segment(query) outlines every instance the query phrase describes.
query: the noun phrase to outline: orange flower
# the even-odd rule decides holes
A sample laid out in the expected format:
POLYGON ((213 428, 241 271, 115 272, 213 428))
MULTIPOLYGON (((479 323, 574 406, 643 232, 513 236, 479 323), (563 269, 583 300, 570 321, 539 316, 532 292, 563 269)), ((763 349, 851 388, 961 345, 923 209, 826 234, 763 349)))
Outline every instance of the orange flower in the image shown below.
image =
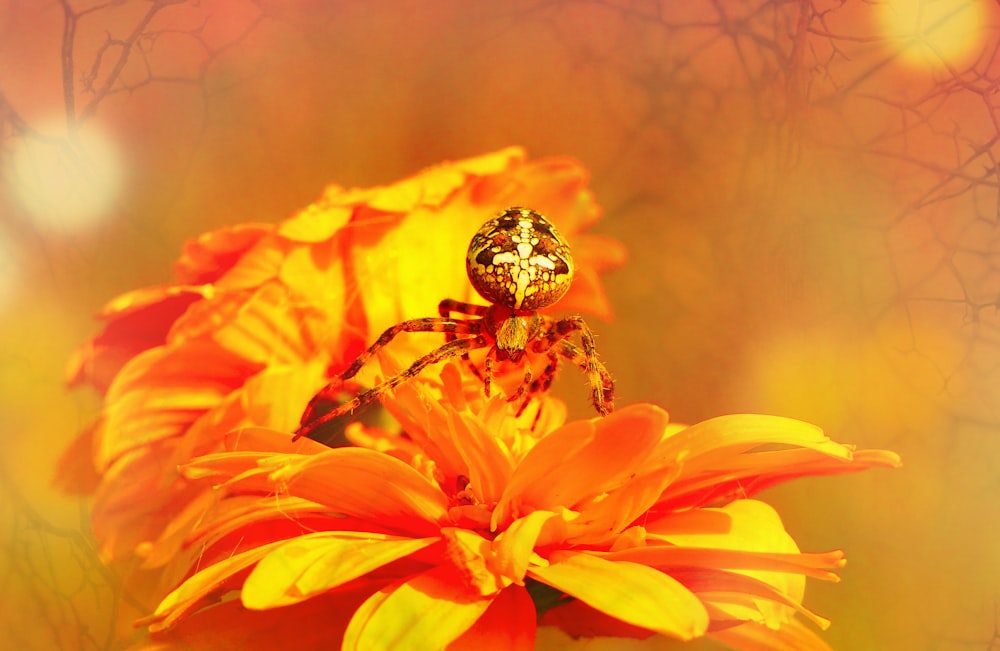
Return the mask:
MULTIPOLYGON (((153 618, 151 646, 181 642, 195 646, 259 611, 289 608, 290 622, 316 598, 339 615, 334 624, 316 622, 301 632, 310 637, 323 627, 325 643, 348 649, 397 648, 479 648, 486 638, 497 648, 534 648, 537 607, 552 606, 542 622, 558 625, 574 635, 667 636, 684 640, 711 634, 736 645, 797 640, 801 648, 825 648, 819 638, 792 619, 798 613, 824 628, 828 622, 801 606, 805 577, 837 580, 831 570, 843 566, 843 553, 801 554, 771 507, 749 497, 759 490, 791 478, 899 465, 894 453, 856 450, 827 439, 817 427, 790 419, 751 415, 724 416, 689 427, 668 425, 666 412, 652 405, 631 405, 606 417, 562 424, 563 413, 557 400, 543 397, 519 418, 500 396, 485 401, 476 379, 453 362, 445 366, 439 380, 423 378, 400 388, 385 405, 404 425, 407 437, 355 423, 348 432, 356 447, 332 449, 265 428, 238 430, 227 437, 227 450, 193 460, 182 468, 186 478, 218 486, 217 499, 187 543, 192 574, 162 601, 153 618), (206 605, 238 595, 221 614, 206 605)), ((285 646, 300 647, 298 627, 286 627, 285 646)), ((387 376, 400 370, 389 355, 381 358, 387 376)))
MULTIPOLYGON (((68 372, 71 385, 91 384, 105 395, 104 406, 95 424, 84 432, 63 458, 60 477, 65 489, 95 493, 93 524, 103 558, 110 561, 139 557, 148 575, 128 569, 133 590, 159 598, 177 578, 166 567, 170 554, 152 555, 166 541, 182 541, 193 520, 184 520, 207 501, 206 487, 177 474, 177 466, 199 455, 221 450, 224 433, 238 426, 259 425, 288 430, 296 425, 307 401, 383 329, 404 319, 435 315, 440 299, 474 300, 466 277, 464 255, 473 232, 489 217, 511 204, 526 204, 548 213, 572 243, 578 266, 577 280, 559 307, 609 317, 611 309, 597 276, 622 262, 623 252, 617 241, 583 232, 600 216, 582 167, 571 159, 551 158, 530 162, 518 147, 436 167, 389 186, 356 190, 330 186, 316 203, 276 225, 248 224, 214 231, 187 243, 175 267, 176 283, 133 291, 112 301, 102 313, 107 327, 75 355, 68 372)), ((428 345, 418 338, 401 338, 393 351, 414 357, 428 345)))
MULTIPOLYGON (((355 422, 344 433, 352 447, 333 448, 290 437, 308 400, 384 329, 405 319, 434 315, 440 299, 475 300, 462 261, 471 235, 485 219, 507 205, 527 205, 551 216, 573 247, 577 280, 557 308, 610 316, 598 273, 623 261, 617 242, 584 233, 598 216, 583 169, 565 158, 528 162, 517 148, 437 167, 390 186, 363 190, 329 189, 317 203, 277 225, 243 225, 210 233, 186 245, 173 284, 135 291, 113 301, 103 313, 109 324, 71 363, 70 382, 91 384, 106 395, 101 415, 63 458, 64 486, 95 493, 93 524, 105 559, 121 562, 130 596, 160 604, 145 620, 153 633, 142 648, 317 648, 532 648, 538 620, 574 635, 714 637, 738 647, 825 648, 820 638, 795 616, 827 625, 802 605, 805 577, 835 580, 842 553, 801 554, 772 509, 750 497, 763 488, 800 476, 838 473, 899 464, 892 452, 860 451, 832 442, 811 425, 771 416, 728 416, 689 427, 668 424, 666 413, 653 405, 634 405, 602 419, 566 423, 563 403, 545 394, 533 397, 521 414, 500 395, 485 399, 482 380, 457 361, 400 386, 384 405, 397 422, 385 429, 355 422)), ((417 337, 396 340, 378 355, 386 378, 430 348, 417 337)), ((359 381, 378 380, 372 368, 359 381)))

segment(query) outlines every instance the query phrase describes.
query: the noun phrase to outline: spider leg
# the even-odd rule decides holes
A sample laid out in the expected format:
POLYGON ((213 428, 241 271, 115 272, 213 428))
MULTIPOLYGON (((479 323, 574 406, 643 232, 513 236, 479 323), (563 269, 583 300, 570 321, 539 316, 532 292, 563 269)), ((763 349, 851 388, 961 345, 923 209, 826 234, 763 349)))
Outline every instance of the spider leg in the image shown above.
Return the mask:
MULTIPOLYGON (((548 391, 550 387, 558 367, 558 356, 554 349, 550 348, 547 352, 549 362, 543 370, 541 374, 531 382, 523 401, 518 410, 516 416, 520 416, 527 407, 532 396, 548 391)), ((539 416, 541 411, 536 417, 536 423, 539 416)))
POLYGON ((346 415, 363 406, 372 402, 401 384, 410 380, 419 374, 426 366, 437 363, 470 350, 490 345, 490 340, 481 334, 473 337, 451 341, 415 361, 409 368, 395 376, 391 377, 380 384, 356 396, 349 401, 307 423, 303 423, 295 433, 293 440, 308 434, 326 423, 339 417, 346 415))
POLYGON ((482 379, 484 386, 484 395, 488 398, 491 393, 491 387, 494 375, 493 367, 496 348, 494 347, 488 352, 484 362, 484 373, 480 376, 477 369, 476 375, 482 379))
POLYGON ((450 313, 454 313, 480 317, 484 316, 489 309, 489 306, 475 304, 449 299, 444 299, 439 304, 439 312, 442 317, 449 317, 450 313))
POLYGON ((351 365, 316 394, 307 405, 300 420, 300 427, 296 434, 296 438, 300 437, 307 426, 309 432, 337 416, 321 416, 322 422, 314 416, 320 404, 330 400, 343 385, 345 381, 355 376, 371 358, 397 336, 404 332, 444 332, 453 338, 458 334, 479 335, 481 328, 481 322, 477 320, 463 321, 432 317, 405 321, 385 330, 373 344, 356 358, 351 365))
POLYGON ((592 401, 595 409, 603 416, 613 412, 614 382, 606 368, 596 356, 596 351, 582 350, 571 342, 564 339, 559 341, 556 347, 557 352, 579 367, 587 376, 592 392, 592 401))
POLYGON ((481 331, 481 324, 479 320, 460 321, 450 319, 429 317, 405 321, 391 327, 384 331, 379 337, 368 349, 358 356, 348 369, 341 374, 340 379, 345 380, 354 377, 373 356, 381 349, 390 343, 395 337, 404 332, 445 332, 454 339, 456 334, 478 335, 481 331))
POLYGON ((592 399, 595 409, 602 415, 606 415, 613 410, 614 383, 608 371, 598 357, 593 334, 581 316, 570 316, 552 323, 544 337, 536 341, 533 347, 536 352, 546 351, 553 348, 576 365, 586 374, 592 390, 592 399), (582 350, 566 339, 573 332, 579 332, 582 345, 582 350))
MULTIPOLYGON (((532 383, 532 376, 533 374, 530 362, 526 359, 523 363, 524 367, 524 376, 523 380, 513 395, 509 396, 507 400, 509 402, 515 402, 525 395, 532 383)), ((518 416, 523 411, 524 405, 518 410, 518 416)), ((530 392, 525 399, 525 405, 530 396, 530 392)))
MULTIPOLYGON (((458 301, 451 299, 444 299, 439 303, 438 310, 441 317, 447 319, 451 319, 452 313, 478 317, 484 317, 489 309, 488 306, 474 304, 458 301)), ((467 351, 461 355, 463 361, 477 379, 485 382, 483 375, 475 364, 470 359, 467 351)), ((456 337, 454 333, 446 333, 446 342, 454 341, 456 337)), ((485 395, 489 395, 488 387, 485 395)))

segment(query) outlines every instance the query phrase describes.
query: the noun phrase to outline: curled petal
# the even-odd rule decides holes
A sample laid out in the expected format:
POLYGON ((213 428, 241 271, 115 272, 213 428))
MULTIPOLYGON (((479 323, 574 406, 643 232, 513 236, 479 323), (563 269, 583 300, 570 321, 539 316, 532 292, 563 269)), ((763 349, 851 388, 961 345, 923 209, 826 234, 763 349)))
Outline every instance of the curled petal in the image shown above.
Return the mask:
POLYGON ((522 585, 525 574, 535 554, 534 549, 545 525, 554 519, 562 519, 559 513, 539 510, 515 521, 494 540, 494 549, 499 570, 517 584, 522 585))

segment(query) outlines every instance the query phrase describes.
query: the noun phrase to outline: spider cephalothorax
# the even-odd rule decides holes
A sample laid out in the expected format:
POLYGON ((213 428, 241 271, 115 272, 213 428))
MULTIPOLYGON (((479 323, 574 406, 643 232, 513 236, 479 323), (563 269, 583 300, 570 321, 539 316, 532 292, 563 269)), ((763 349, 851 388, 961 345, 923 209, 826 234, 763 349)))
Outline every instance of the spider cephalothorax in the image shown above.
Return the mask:
POLYGON ((465 358, 473 372, 483 380, 486 396, 490 394, 495 362, 523 363, 524 379, 509 401, 525 397, 522 411, 531 395, 549 389, 561 355, 578 366, 589 378, 594 408, 604 416, 613 409, 613 380, 597 356, 593 335, 580 315, 556 319, 541 314, 536 310, 554 304, 568 291, 574 274, 574 265, 568 244, 551 223, 539 213, 526 208, 513 207, 506 209, 484 224, 472 239, 466 259, 467 272, 472 286, 491 305, 480 305, 445 299, 439 305, 439 316, 405 321, 389 328, 341 374, 314 397, 305 410, 297 436, 307 435, 323 424, 353 411, 420 373, 426 366, 457 356, 465 358), (329 412, 317 416, 319 404, 329 402, 345 381, 355 376, 376 353, 402 332, 443 332, 447 340, 445 344, 418 359, 403 372, 360 394, 329 412), (548 363, 539 377, 533 379, 531 363, 521 359, 528 352, 547 355, 548 363), (482 370, 468 359, 469 351, 488 347, 482 370), (582 348, 569 341, 568 335, 579 331, 582 348), (469 319, 452 318, 453 314, 467 315, 469 319))

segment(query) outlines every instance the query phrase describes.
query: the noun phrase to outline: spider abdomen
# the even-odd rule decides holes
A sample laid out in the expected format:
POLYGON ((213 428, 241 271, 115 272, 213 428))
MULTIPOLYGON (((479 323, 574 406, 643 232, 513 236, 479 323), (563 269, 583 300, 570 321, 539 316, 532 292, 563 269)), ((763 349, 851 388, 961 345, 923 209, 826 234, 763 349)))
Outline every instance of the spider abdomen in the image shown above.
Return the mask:
POLYGON ((549 221, 538 212, 525 208, 513 207, 505 210, 483 225, 472 239, 467 256, 467 271, 471 284, 486 301, 518 310, 533 310, 554 304, 568 291, 574 274, 573 260, 567 242, 549 221))

